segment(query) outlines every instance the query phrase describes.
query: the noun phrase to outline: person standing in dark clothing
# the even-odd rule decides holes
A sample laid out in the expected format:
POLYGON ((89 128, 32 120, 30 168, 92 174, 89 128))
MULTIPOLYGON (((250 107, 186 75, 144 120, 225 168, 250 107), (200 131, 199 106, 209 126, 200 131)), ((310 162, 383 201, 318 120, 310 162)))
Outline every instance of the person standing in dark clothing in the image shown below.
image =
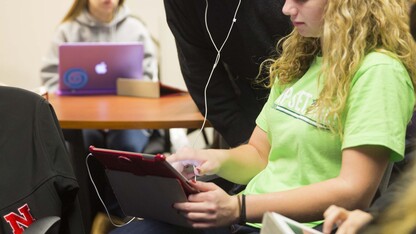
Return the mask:
POLYGON ((208 114, 207 118, 215 129, 220 133, 230 147, 234 147, 246 142, 249 138, 255 126, 255 120, 267 99, 269 91, 260 84, 255 85, 254 81, 259 72, 260 63, 268 58, 277 56, 276 49, 277 41, 291 32, 292 26, 288 17, 281 13, 284 0, 243 0, 240 5, 238 0, 164 0, 164 3, 168 24, 175 38, 181 70, 188 89, 193 99, 201 112, 205 115, 205 88, 218 53, 215 47, 222 48, 219 62, 213 73, 206 92, 208 114), (236 16, 234 26, 230 29, 235 14, 236 16), (224 42, 229 32, 228 40, 224 42), (210 34, 215 45, 211 41, 210 34))

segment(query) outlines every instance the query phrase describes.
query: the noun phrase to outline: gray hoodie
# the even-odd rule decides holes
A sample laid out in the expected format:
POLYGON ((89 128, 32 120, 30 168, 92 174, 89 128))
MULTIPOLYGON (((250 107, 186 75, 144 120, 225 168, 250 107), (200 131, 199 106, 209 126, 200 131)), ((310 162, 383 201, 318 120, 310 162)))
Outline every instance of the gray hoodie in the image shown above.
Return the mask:
POLYGON ((73 21, 64 22, 59 26, 53 39, 48 53, 42 60, 41 76, 42 84, 50 91, 56 91, 58 83, 58 48, 60 44, 68 42, 142 42, 144 45, 143 77, 147 80, 158 81, 158 67, 156 51, 156 47, 149 32, 140 20, 130 15, 130 11, 125 6, 121 6, 118 10, 113 20, 109 23, 103 23, 98 21, 85 10, 73 21))

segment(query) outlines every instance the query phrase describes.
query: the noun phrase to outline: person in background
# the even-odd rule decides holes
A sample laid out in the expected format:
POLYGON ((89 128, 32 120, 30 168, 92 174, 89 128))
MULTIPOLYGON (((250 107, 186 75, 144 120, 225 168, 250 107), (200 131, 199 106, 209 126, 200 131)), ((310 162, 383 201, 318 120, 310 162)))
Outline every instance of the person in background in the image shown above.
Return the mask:
MULTIPOLYGON (((143 77, 147 80, 158 81, 158 65, 155 45, 148 30, 140 20, 131 15, 129 10, 124 4, 124 0, 75 0, 70 9, 61 22, 53 39, 50 50, 43 59, 43 64, 41 70, 41 77, 43 85, 51 92, 56 91, 58 84, 58 48, 60 44, 71 42, 140 42, 144 44, 143 77)), ((151 130, 116 130, 104 131, 92 130, 83 130, 86 147, 92 144, 98 147, 103 147, 138 152, 142 152, 149 140, 151 130)))
MULTIPOLYGON (((324 233, 330 233, 334 226, 337 226, 337 234, 352 233, 367 233, 388 234, 393 233, 408 234, 416 232, 416 198, 416 160, 415 162, 416 152, 414 149, 416 137, 414 139, 415 131, 415 126, 414 121, 408 129, 408 133, 411 137, 410 142, 412 151, 408 153, 410 157, 410 166, 406 169, 405 173, 398 178, 391 184, 386 192, 381 195, 367 211, 359 210, 350 211, 342 207, 332 205, 324 212, 325 220, 323 229, 324 233)), ((415 41, 416 39, 416 0, 410 0, 410 31, 415 41)), ((416 51, 411 51, 411 53, 416 53, 416 51)))
MULTIPOLYGON (((145 80, 158 81, 158 70, 157 49, 148 30, 142 22, 137 18, 131 15, 130 11, 125 5, 125 0, 74 0, 71 7, 62 20, 55 33, 49 51, 42 61, 41 78, 43 85, 51 92, 57 91, 58 81, 58 49, 60 44, 74 42, 141 42, 144 46, 143 75, 145 80)), ((85 146, 93 145, 97 147, 107 148, 137 152, 143 152, 152 134, 159 134, 159 131, 154 131, 143 129, 115 130, 107 130, 85 129, 83 135, 85 146)), ((95 183, 103 188, 102 194, 111 213, 118 216, 124 216, 119 208, 110 188, 106 185, 104 173, 99 170, 96 166, 91 166, 94 173, 95 183)), ((92 203, 98 203, 93 205, 94 213, 101 205, 95 199, 92 203)), ((91 197, 97 197, 94 191, 91 197)))
POLYGON ((115 229, 114 233, 162 233, 210 233, 219 229, 226 233, 258 233, 263 214, 268 211, 274 211, 313 227, 322 223, 323 213, 328 206, 334 203, 350 209, 366 209, 370 204, 389 161, 403 160, 404 155, 406 127, 410 120, 415 105, 416 57, 412 52, 415 48, 407 26, 406 0, 389 1, 379 0, 360 1, 352 0, 285 0, 282 12, 289 16, 295 28, 290 35, 281 42, 282 52, 278 58, 266 61, 264 65, 270 73, 267 83, 271 89, 269 97, 256 121, 257 125, 248 143, 228 150, 212 149, 203 150, 184 148, 166 159, 175 165, 193 161, 195 166, 194 175, 216 174, 233 182, 248 185, 241 194, 231 196, 215 184, 198 181, 191 183, 200 192, 188 196, 188 201, 174 204, 174 208, 187 219, 193 229, 186 229, 149 219, 133 222, 123 228, 115 229))
POLYGON ((225 141, 220 146, 228 149, 228 145, 234 147, 247 142, 255 126, 255 120, 266 100, 269 90, 261 85, 256 85, 254 81, 259 71, 258 67, 263 60, 271 56, 276 56, 275 46, 278 40, 287 35, 292 29, 289 18, 280 12, 283 5, 284 0, 243 0, 239 7, 239 0, 198 0, 194 1, 184 0, 163 0, 168 24, 175 38, 181 70, 188 90, 201 113, 205 114, 204 90, 217 55, 217 51, 211 41, 205 24, 206 24, 218 49, 225 43, 221 51, 221 57, 218 65, 213 73, 207 89, 207 101, 208 119, 216 131, 220 133, 225 141), (236 20, 227 41, 225 41, 235 13, 236 13, 236 20), (205 18, 205 7, 209 7, 206 20, 205 18))

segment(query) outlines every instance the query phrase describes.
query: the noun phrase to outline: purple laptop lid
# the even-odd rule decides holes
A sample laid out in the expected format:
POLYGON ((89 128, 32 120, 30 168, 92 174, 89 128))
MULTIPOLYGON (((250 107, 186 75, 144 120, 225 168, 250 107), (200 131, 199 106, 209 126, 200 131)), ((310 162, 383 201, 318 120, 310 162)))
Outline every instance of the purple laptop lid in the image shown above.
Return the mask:
POLYGON ((117 78, 124 78, 141 79, 143 74, 143 63, 144 51, 143 44, 139 43, 66 43, 59 46, 59 85, 58 94, 65 95, 111 94, 116 94, 116 84, 117 78))

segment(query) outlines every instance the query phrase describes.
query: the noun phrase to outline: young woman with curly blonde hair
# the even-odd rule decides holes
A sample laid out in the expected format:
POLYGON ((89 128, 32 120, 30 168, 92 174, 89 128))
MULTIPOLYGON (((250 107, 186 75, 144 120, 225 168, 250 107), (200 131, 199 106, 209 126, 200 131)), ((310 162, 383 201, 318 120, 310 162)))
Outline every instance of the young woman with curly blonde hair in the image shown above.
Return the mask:
MULTIPOLYGON (((390 1, 370 0, 366 1, 329 1, 325 13, 322 37, 303 37, 298 30, 294 30, 283 43, 284 52, 271 67, 271 85, 277 77, 280 85, 289 84, 297 80, 305 74, 316 57, 322 57, 321 79, 323 87, 315 106, 324 119, 328 120, 335 117, 340 116, 346 105, 353 77, 357 72, 366 56, 372 52, 378 52, 400 60, 406 68, 412 78, 413 85, 415 85, 416 68, 414 63, 416 58, 415 48, 412 42, 412 38, 409 33, 408 16, 406 11, 407 1, 390 1)), ((342 118, 337 118, 338 127, 342 127, 342 118)))
MULTIPOLYGON (((350 209, 367 208, 372 200, 389 161, 402 160, 404 152, 406 127, 411 117, 415 102, 414 86, 416 77, 414 47, 409 30, 406 0, 286 0, 282 12, 289 16, 295 29, 281 44, 282 52, 279 58, 268 63, 270 73, 269 82, 271 89, 268 100, 256 121, 257 126, 247 144, 228 150, 199 150, 183 148, 167 159, 173 163, 194 162, 196 175, 215 174, 233 182, 248 185, 241 194, 230 196, 214 184, 197 181, 191 184, 201 192, 188 196, 188 202, 177 203, 172 206, 185 217, 194 230, 187 229, 188 233, 210 233, 214 227, 224 227, 225 233, 254 233, 259 231, 263 214, 268 211, 277 212, 313 227, 321 223, 325 209, 333 203, 350 209)), ((179 227, 146 220, 128 225, 123 231, 142 233, 155 223, 167 233, 175 233, 179 227)))

